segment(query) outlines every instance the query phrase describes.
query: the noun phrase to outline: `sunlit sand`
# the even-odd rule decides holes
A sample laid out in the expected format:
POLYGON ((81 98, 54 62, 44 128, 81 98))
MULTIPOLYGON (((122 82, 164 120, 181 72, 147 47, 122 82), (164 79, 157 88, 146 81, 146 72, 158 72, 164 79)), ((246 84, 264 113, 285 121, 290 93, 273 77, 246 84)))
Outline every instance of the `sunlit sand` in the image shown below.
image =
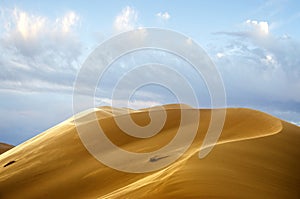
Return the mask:
MULTIPOLYGON (((300 127, 291 124, 259 111, 241 108, 228 108, 223 131, 216 145, 204 159, 199 159, 198 153, 210 121, 211 109, 200 109, 200 118, 198 131, 193 143, 183 155, 174 163, 157 171, 137 174, 118 171, 99 162, 89 153, 80 140, 74 124, 74 118, 69 119, 0 155, 0 198, 93 198, 250 198, 300 198, 300 152, 299 148, 300 136, 300 127)), ((114 121, 114 117, 119 117, 125 114, 130 114, 135 122, 141 125, 145 125, 150 122, 148 109, 137 110, 102 107, 81 113, 78 117, 87 117, 87 122, 79 125, 87 125, 90 114, 96 113, 99 122, 108 138, 116 145, 126 150, 139 153, 157 150, 170 142, 176 133, 179 125, 181 109, 179 105, 165 105, 167 118, 165 125, 159 133, 151 138, 143 139, 133 137, 126 134, 120 130, 114 121)), ((150 157, 146 164, 158 164, 173 153, 150 157)), ((186 106, 184 108, 188 110, 193 108, 186 106)))

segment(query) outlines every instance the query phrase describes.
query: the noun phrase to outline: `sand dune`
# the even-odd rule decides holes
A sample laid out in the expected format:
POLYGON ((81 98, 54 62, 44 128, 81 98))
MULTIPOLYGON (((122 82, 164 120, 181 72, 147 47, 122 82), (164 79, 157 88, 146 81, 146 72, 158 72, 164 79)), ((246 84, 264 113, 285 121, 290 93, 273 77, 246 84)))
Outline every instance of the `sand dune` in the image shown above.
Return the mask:
POLYGON ((5 152, 14 147, 15 146, 4 143, 0 143, 0 154, 1 154, 5 152))
MULTIPOLYGON (((121 131, 115 123, 114 118, 130 114, 135 122, 140 125, 146 125, 150 122, 149 109, 134 110, 103 107, 87 111, 78 115, 84 122, 78 124, 84 126, 89 125, 95 113, 105 133, 112 142, 126 150, 134 152, 148 152, 156 150, 167 144, 175 135, 179 126, 181 108, 188 112, 199 111, 200 115, 199 127, 195 139, 183 156, 169 166, 157 171, 137 174, 118 171, 110 168, 99 162, 89 153, 80 140, 74 124, 74 118, 69 119, 1 155, 0 156, 0 198, 300 198, 300 151, 298 147, 300 140, 300 128, 264 113, 254 110, 239 108, 228 108, 224 128, 218 142, 209 155, 202 159, 198 159, 198 152, 210 123, 211 110, 206 109, 196 110, 187 106, 173 105, 165 105, 167 119, 165 125, 157 135, 147 139, 141 139, 130 136, 121 131)), ((139 164, 159 164, 159 157, 154 157, 153 161, 146 161, 139 164)), ((161 113, 161 106, 150 109, 161 113)), ((188 130, 190 124, 185 124, 188 130)))

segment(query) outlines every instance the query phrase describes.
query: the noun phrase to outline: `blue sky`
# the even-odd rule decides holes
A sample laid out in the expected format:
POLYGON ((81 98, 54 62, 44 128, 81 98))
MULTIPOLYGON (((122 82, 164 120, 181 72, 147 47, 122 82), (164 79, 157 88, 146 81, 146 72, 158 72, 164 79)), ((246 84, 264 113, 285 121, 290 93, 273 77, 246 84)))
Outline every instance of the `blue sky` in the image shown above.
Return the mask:
MULTIPOLYGON (((103 41, 121 32, 141 27, 155 27, 171 29, 182 33, 194 39, 207 53, 215 64, 223 79, 227 97, 227 104, 231 107, 248 107, 261 110, 299 125, 300 119, 300 3, 296 1, 281 0, 275 1, 179 1, 151 1, 151 3, 143 1, 62 1, 58 3, 51 1, 0 1, 0 8, 0 119, 0 141, 14 144, 18 144, 60 122, 72 115, 72 99, 73 85, 76 75, 87 56, 103 41)), ((137 108, 158 104, 174 102, 174 96, 170 93, 154 87, 143 91, 131 107, 137 108)), ((110 104, 108 96, 100 96, 101 105, 110 104)), ((115 78, 122 70, 111 71, 111 79, 115 78)), ((201 106, 208 106, 205 101, 201 106)))

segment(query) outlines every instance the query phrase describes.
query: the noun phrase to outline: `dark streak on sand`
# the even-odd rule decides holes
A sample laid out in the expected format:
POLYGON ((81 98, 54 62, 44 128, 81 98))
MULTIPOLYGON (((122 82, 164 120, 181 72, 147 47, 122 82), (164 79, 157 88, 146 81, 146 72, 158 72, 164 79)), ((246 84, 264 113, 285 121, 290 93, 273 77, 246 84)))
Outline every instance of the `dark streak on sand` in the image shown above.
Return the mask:
POLYGON ((11 161, 4 165, 3 167, 6 167, 16 162, 14 159, 13 161, 11 161))
POLYGON ((155 162, 165 158, 169 157, 169 155, 165 156, 161 156, 163 157, 155 156, 150 158, 149 161, 151 162, 155 162))

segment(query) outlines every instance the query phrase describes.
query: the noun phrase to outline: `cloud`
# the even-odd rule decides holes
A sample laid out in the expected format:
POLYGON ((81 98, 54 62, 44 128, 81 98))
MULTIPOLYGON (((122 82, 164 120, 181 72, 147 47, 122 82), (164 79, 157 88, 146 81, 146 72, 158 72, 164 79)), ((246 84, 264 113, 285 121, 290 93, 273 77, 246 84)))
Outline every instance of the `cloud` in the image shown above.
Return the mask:
POLYGON ((170 15, 168 12, 163 12, 165 13, 160 12, 156 14, 157 17, 165 21, 169 20, 171 16, 170 15))
POLYGON ((157 101, 145 100, 113 100, 109 98, 97 98, 95 99, 96 103, 96 106, 107 106, 122 107, 126 107, 134 109, 139 109, 147 107, 151 107, 160 105, 163 104, 157 101))
POLYGON ((54 19, 29 13, 18 8, 10 9, 0 9, 1 14, 0 25, 3 30, 0 35, 0 66, 1 70, 0 79, 0 90, 33 91, 67 91, 72 92, 73 81, 79 64, 78 60, 81 53, 81 43, 76 33, 76 29, 80 18, 75 12, 69 11, 62 16, 54 19))
MULTIPOLYGON (((219 35, 236 36, 244 38, 259 39, 264 39, 270 36, 269 23, 265 21, 247 20, 241 24, 244 29, 245 30, 226 32, 227 31, 216 32, 212 34, 219 35)), ((287 38, 286 34, 281 37, 283 38, 287 38)))
POLYGON ((56 21, 57 25, 58 23, 58 27, 60 27, 62 32, 64 33, 68 33, 70 32, 72 27, 76 26, 78 21, 79 21, 79 17, 75 12, 71 11, 67 13, 61 18, 57 18, 56 21))
POLYGON ((137 25, 138 15, 137 11, 134 8, 127 6, 126 7, 122 9, 121 13, 117 15, 114 21, 114 29, 118 32, 128 31, 134 29, 137 25))
POLYGON ((15 34, 17 34, 25 40, 34 38, 41 34, 45 27, 46 19, 46 18, 38 16, 31 16, 25 12, 23 11, 21 11, 15 8, 13 12, 14 20, 13 24, 14 22, 15 27, 13 27, 14 31, 14 33, 12 30, 8 30, 8 32, 12 32, 15 34))
POLYGON ((196 107, 196 105, 192 94, 195 94, 202 106, 210 105, 209 93, 208 92, 205 83, 199 74, 194 69, 191 65, 180 57, 164 51, 148 49, 146 50, 135 51, 131 53, 121 57, 112 64, 110 66, 104 73, 99 81, 99 86, 94 93, 96 97, 102 99, 106 98, 115 100, 118 105, 127 106, 127 98, 131 107, 141 107, 143 101, 145 102, 143 106, 144 107, 151 104, 179 103, 186 103, 196 107), (195 93, 191 93, 190 89, 194 89, 195 93), (153 63, 158 63, 163 65, 157 65, 153 63), (132 97, 129 99, 128 95, 132 97), (181 81, 180 85, 177 84, 181 81))
MULTIPOLYGON (((12 48, 17 51, 23 55, 28 56, 32 56, 37 55, 47 48, 61 47, 65 46, 68 48, 73 41, 75 36, 72 31, 72 28, 76 26, 79 19, 75 12, 71 11, 67 13, 62 17, 57 18, 53 20, 43 16, 39 16, 28 13, 17 8, 13 10, 2 10, 2 15, 7 16, 0 24, 6 24, 4 33, 1 36, 1 45, 8 48, 12 48)), ((60 48, 55 50, 61 50, 60 48)))
POLYGON ((10 9, 3 7, 0 10, 0 95, 1 101, 0 112, 3 113, 0 117, 4 122, 0 125, 0 140, 10 143, 17 144, 39 133, 65 119, 72 114, 71 96, 73 89, 73 85, 79 65, 79 59, 82 53, 82 45, 77 33, 79 27, 80 17, 73 11, 66 12, 60 16, 55 18, 34 14, 18 8, 10 9))
POLYGON ((72 99, 71 95, 63 95, 62 93, 58 93, 52 92, 53 93, 28 92, 22 93, 18 92, 2 91, 0 89, 1 107, 0 105, 1 110, 0 119, 2 121, 0 125, 0 141, 3 142, 10 143, 15 145, 25 141, 30 138, 63 121, 72 115, 72 104, 70 103, 72 99))
POLYGON ((269 33, 269 27, 268 22, 264 21, 248 20, 245 22, 247 26, 249 26, 252 30, 253 31, 254 31, 260 34, 264 35, 268 35, 269 33))
MULTIPOLYGON (((290 37, 273 35, 268 28, 268 23, 263 21, 247 20, 245 29, 233 32, 221 32, 216 35, 226 36, 224 45, 219 45, 219 47, 209 50, 221 74, 225 83, 229 105, 245 106, 252 107, 257 107, 261 110, 268 104, 272 106, 269 110, 276 109, 278 103, 284 104, 282 110, 287 111, 293 110, 300 113, 300 96, 298 91, 300 90, 300 56, 300 42, 290 37), (287 105, 297 103, 297 105, 290 107, 287 105)), ((269 113, 274 112, 268 111, 269 113)))
POLYGON ((218 58, 221 58, 225 56, 225 54, 224 53, 220 53, 220 52, 216 54, 217 59, 218 58))

